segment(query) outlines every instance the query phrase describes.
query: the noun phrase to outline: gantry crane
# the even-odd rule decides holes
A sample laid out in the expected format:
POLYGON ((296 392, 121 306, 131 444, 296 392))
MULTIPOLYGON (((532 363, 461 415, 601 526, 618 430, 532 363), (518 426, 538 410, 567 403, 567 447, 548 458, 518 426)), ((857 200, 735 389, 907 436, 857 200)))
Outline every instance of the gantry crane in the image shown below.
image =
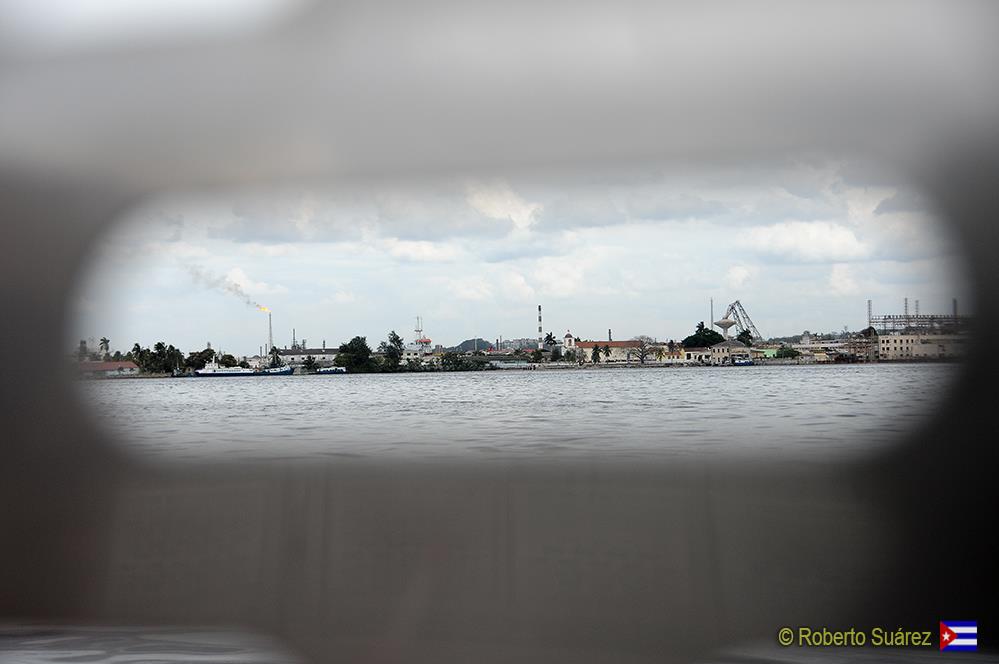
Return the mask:
POLYGON ((748 331, 755 342, 762 342, 763 338, 738 299, 729 305, 724 318, 734 320, 740 332, 748 331))

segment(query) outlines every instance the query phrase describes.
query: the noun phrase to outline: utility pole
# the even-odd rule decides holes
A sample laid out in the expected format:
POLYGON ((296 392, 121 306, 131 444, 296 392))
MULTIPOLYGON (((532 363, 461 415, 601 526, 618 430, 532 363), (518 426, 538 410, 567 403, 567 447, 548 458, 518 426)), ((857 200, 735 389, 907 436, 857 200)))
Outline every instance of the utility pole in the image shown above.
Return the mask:
POLYGON ((538 350, 543 350, 543 343, 542 320, 542 308, 540 304, 538 306, 538 350))

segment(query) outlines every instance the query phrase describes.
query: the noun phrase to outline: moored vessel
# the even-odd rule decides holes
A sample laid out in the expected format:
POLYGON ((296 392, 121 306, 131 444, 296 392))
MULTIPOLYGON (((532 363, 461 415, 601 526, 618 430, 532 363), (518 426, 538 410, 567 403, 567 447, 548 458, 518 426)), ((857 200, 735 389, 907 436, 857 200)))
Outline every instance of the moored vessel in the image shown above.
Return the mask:
POLYGON ((283 366, 260 369, 256 370, 244 367, 223 367, 214 360, 206 364, 204 368, 195 370, 192 375, 199 377, 229 377, 262 376, 289 375, 293 374, 293 368, 287 365, 283 366))

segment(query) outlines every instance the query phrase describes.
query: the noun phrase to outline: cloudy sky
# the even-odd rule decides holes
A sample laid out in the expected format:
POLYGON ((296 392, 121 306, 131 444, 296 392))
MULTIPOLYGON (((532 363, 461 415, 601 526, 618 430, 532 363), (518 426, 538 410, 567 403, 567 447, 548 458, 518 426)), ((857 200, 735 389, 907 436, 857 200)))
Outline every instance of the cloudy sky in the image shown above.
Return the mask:
POLYGON ((716 319, 738 298, 765 337, 865 326, 867 298, 874 299, 875 313, 901 313, 903 297, 920 300, 922 312, 949 312, 951 298, 965 296, 960 258, 946 232, 917 191, 853 172, 841 163, 796 161, 773 167, 691 174, 659 169, 559 177, 528 175, 383 184, 376 187, 306 188, 160 198, 136 209, 99 240, 75 298, 71 340, 108 336, 116 350, 163 340, 187 351, 211 344, 237 354, 254 354, 267 341, 267 316, 254 307, 259 304, 273 310, 275 344, 291 344, 292 328, 311 345, 336 345, 359 333, 375 343, 394 328, 410 341, 417 314, 433 342, 451 345, 476 335, 488 339, 536 336, 536 307, 544 305, 546 331, 604 340, 610 327, 616 340, 645 334, 661 339, 680 339, 709 316, 709 298, 714 298, 716 319))

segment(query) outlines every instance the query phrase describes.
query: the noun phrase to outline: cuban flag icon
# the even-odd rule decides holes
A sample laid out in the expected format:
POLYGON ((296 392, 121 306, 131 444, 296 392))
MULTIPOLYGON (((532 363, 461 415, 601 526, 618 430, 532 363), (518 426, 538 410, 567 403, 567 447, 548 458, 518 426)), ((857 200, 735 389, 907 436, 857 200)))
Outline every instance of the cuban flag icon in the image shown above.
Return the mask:
POLYGON ((977 651, 977 621, 940 621, 940 651, 977 651))

